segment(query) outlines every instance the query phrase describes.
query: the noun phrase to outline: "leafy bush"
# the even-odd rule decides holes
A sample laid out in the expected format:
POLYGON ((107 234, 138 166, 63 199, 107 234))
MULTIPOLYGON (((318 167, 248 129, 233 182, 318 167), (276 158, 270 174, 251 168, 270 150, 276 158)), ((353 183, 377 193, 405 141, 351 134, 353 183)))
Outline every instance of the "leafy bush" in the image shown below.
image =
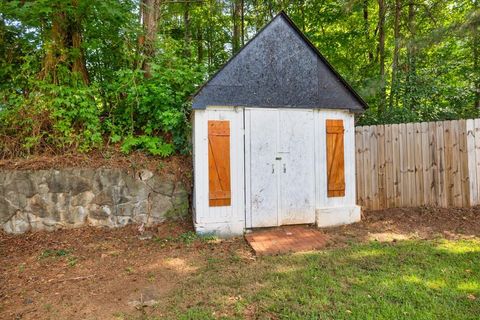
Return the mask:
POLYGON ((62 69, 62 83, 54 84, 33 78, 31 65, 27 60, 18 75, 13 80, 11 87, 0 90, 6 98, 0 104, 0 145, 3 156, 21 156, 50 150, 64 152, 68 150, 83 152, 102 147, 105 141, 120 144, 121 151, 127 154, 135 150, 143 150, 151 154, 166 157, 176 152, 189 153, 188 137, 190 128, 188 119, 189 111, 188 98, 202 78, 201 69, 192 66, 192 62, 178 54, 180 49, 175 41, 166 39, 161 47, 162 53, 152 64, 151 77, 147 78, 140 69, 123 68, 114 72, 114 77, 109 81, 95 81, 87 85, 76 79, 77 75, 62 69))
POLYGON ((82 151, 87 151, 101 144, 102 140, 102 130, 100 120, 100 106, 95 98, 96 88, 83 86, 54 85, 35 80, 30 83, 30 89, 26 92, 9 94, 7 102, 0 110, 0 134, 4 137, 10 137, 10 139, 0 139, 3 148, 3 153, 11 156, 28 154, 50 149, 64 150, 73 148, 82 151))
POLYGON ((172 144, 163 142, 160 137, 155 137, 144 135, 142 135, 137 137, 129 136, 125 138, 123 143, 121 147, 121 151, 127 154, 136 149, 140 149, 148 151, 151 155, 158 155, 164 157, 170 156, 174 152, 174 148, 172 144))

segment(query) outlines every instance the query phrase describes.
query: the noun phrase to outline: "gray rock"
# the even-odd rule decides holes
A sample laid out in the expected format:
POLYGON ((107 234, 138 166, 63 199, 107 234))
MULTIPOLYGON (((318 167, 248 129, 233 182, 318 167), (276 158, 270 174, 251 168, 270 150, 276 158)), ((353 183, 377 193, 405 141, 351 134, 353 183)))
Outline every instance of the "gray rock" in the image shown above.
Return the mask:
POLYGON ((138 173, 140 180, 144 181, 148 180, 153 177, 154 174, 151 171, 144 169, 138 173))
POLYGON ((20 208, 14 205, 10 200, 3 197, 0 197, 0 224, 2 224, 8 221, 19 211, 20 211, 20 208))
POLYGON ((31 227, 28 215, 25 212, 17 211, 15 215, 11 217, 9 221, 3 224, 3 230, 8 233, 12 233, 16 234, 23 233, 31 229, 31 227))
POLYGON ((96 220, 102 220, 106 219, 110 216, 111 212, 111 209, 107 206, 106 205, 102 206, 93 205, 91 210, 90 211, 89 217, 90 217, 96 220))
POLYGON ((34 196, 30 199, 29 208, 32 214, 41 218, 48 218, 52 220, 59 221, 60 219, 60 212, 57 207, 65 208, 65 200, 63 195, 49 193, 48 195, 42 196, 38 194, 34 196))
POLYGON ((86 223, 87 213, 86 209, 85 208, 81 206, 76 206, 78 207, 71 208, 68 210, 64 212, 63 219, 66 223, 75 226, 80 226, 86 223))
POLYGON ((82 193, 75 195, 77 196, 72 196, 71 200, 70 201, 71 206, 81 206, 85 207, 92 202, 95 197, 95 195, 94 193, 90 191, 87 191, 82 193))
POLYGON ((171 176, 159 176, 147 170, 138 171, 136 176, 127 170, 115 169, 77 169, 22 171, 18 170, 0 171, 0 181, 4 182, 0 187, 0 228, 11 233, 20 233, 29 230, 53 230, 66 227, 75 227, 87 224, 97 226, 119 227, 132 223, 151 225, 163 221, 168 218, 174 218, 188 211, 188 194, 185 188, 171 176))
POLYGON ((4 186, 5 191, 11 191, 23 194, 27 197, 32 197, 37 191, 36 185, 34 185, 32 181, 23 173, 21 178, 17 179, 14 180, 4 186))
POLYGON ((111 206, 115 205, 114 204, 112 193, 113 190, 109 189, 111 190, 106 191, 102 191, 94 196, 94 197, 91 201, 91 202, 100 206, 106 205, 111 206))
POLYGON ((75 195, 85 192, 92 189, 91 182, 83 178, 76 176, 71 176, 72 178, 69 184, 69 190, 68 190, 70 194, 75 195))

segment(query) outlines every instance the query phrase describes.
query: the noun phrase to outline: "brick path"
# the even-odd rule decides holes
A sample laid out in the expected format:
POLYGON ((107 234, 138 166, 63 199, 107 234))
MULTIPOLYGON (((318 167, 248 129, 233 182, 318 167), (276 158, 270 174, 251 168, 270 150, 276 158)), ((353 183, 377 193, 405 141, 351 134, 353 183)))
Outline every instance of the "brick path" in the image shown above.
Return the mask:
POLYGON ((298 225, 294 226, 285 226, 274 228, 263 229, 255 230, 245 235, 246 239, 257 255, 271 255, 292 252, 309 251, 323 248, 327 242, 327 236, 314 227, 302 225, 298 225))

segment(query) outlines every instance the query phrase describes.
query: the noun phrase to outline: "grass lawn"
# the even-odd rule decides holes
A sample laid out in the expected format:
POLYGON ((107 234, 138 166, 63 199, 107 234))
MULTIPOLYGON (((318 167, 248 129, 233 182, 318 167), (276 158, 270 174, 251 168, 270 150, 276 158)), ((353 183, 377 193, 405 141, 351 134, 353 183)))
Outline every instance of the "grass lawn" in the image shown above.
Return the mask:
POLYGON ((170 222, 151 229, 152 239, 141 240, 137 226, 114 229, 82 228, 17 235, 0 234, 0 319, 109 320, 204 319, 465 319, 480 319, 480 207, 465 209, 404 208, 365 213, 361 223, 323 230, 329 241, 323 250, 285 255, 256 257, 243 238, 222 240, 199 238, 188 223, 170 222))
MULTIPOLYGON (((171 318, 192 319, 236 318, 327 319, 480 319, 480 240, 441 240, 427 241, 415 240, 386 243, 374 242, 318 252, 259 258, 252 262, 245 261, 234 254, 220 259, 205 254, 205 265, 178 290, 173 293, 168 303, 173 313, 167 312, 171 318)), ((165 311, 164 306, 158 306, 156 310, 142 317, 148 319, 156 319, 155 313, 165 311)))

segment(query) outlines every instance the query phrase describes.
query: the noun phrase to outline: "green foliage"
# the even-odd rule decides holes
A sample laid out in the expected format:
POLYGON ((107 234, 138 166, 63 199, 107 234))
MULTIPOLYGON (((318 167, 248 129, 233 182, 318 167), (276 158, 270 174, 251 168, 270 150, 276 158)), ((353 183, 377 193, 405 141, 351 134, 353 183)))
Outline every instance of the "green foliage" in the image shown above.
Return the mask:
POLYGON ((147 151, 151 154, 166 157, 172 154, 174 150, 173 145, 168 143, 163 142, 160 137, 155 137, 144 135, 142 135, 137 137, 129 136, 125 138, 121 146, 121 151, 127 154, 136 149, 142 149, 147 151))
POLYGON ((201 67, 193 65, 192 61, 179 55, 181 48, 175 40, 165 39, 162 43, 162 53, 151 63, 152 73, 151 78, 145 78, 141 70, 120 69, 115 74, 115 79, 105 90, 104 99, 114 103, 116 107, 108 109, 107 118, 104 126, 115 142, 122 136, 126 137, 122 146, 122 151, 128 152, 134 148, 140 147, 155 155, 168 156, 175 151, 188 152, 188 147, 189 124, 188 119, 189 105, 186 101, 193 92, 202 79, 201 67))
POLYGON ((189 232, 182 233, 178 238, 179 241, 182 242, 187 245, 192 243, 200 237, 193 231, 187 231, 189 232))
POLYGON ((0 140, 0 144, 4 144, 4 152, 10 151, 11 155, 36 152, 43 148, 53 148, 64 150, 74 147, 80 151, 87 151, 102 143, 102 130, 99 116, 100 112, 99 105, 94 95, 96 87, 57 85, 49 84, 36 80, 30 83, 32 90, 32 94, 10 94, 5 109, 0 112, 0 134, 17 138, 19 146, 9 145, 0 140))
POLYGON ((51 257, 65 257, 70 255, 71 253, 71 251, 64 249, 46 249, 39 255, 39 259, 43 259, 51 257))
POLYGON ((366 100, 371 108, 357 120, 359 124, 371 124, 468 118, 480 116, 480 18, 478 1, 408 2, 400 5, 398 36, 394 31, 396 7, 394 2, 386 1, 384 64, 381 58, 379 42, 380 25, 378 1, 331 1, 243 1, 243 17, 236 16, 234 8, 238 1, 157 1, 161 17, 153 28, 156 32, 148 44, 144 43, 147 29, 138 0, 85 0, 81 1, 43 0, 29 1, 9 0, 0 2, 0 157, 12 157, 47 152, 87 151, 113 143, 126 153, 137 150, 164 157, 177 153, 189 154, 189 98, 196 88, 233 55, 233 43, 245 43, 280 10, 285 10, 334 66, 366 100), (394 63, 394 44, 398 45, 398 64, 394 63), (238 25, 242 29, 237 39, 233 31, 238 25))
POLYGON ((65 261, 66 265, 70 267, 74 267, 76 266, 78 262, 78 258, 72 255, 72 251, 64 249, 46 249, 42 251, 42 252, 38 257, 39 260, 48 259, 52 258, 57 259, 63 258, 65 261))
POLYGON ((386 110, 382 113, 378 113, 378 110, 374 108, 367 109, 366 112, 359 116, 357 120, 357 125, 366 125, 389 124, 413 122, 435 121, 446 120, 450 120, 470 118, 476 118, 480 116, 480 110, 477 109, 470 105, 458 110, 451 107, 440 108, 437 106, 427 105, 422 107, 411 109, 404 107, 398 107, 386 110))
MULTIPOLYGON (((94 78, 88 85, 82 83, 81 77, 64 66, 57 67, 56 73, 59 83, 37 79, 41 66, 35 53, 26 54, 22 61, 18 61, 20 70, 15 74, 6 72, 10 69, 1 69, 9 76, 10 84, 0 86, 0 91, 5 96, 0 102, 0 136, 10 138, 0 139, 0 145, 4 155, 11 156, 26 155, 53 149, 62 151, 75 150, 82 152, 101 147, 105 140, 121 144, 121 151, 125 153, 140 149, 154 155, 166 157, 176 152, 189 153, 188 135, 190 127, 188 121, 188 98, 202 79, 201 67, 194 65, 191 60, 180 55, 182 48, 177 41, 167 38, 157 47, 163 53, 157 56, 152 63, 151 77, 146 78, 141 68, 133 68, 129 60, 117 61, 117 70, 109 70, 110 65, 98 67, 94 64, 91 69, 94 78)), ((100 49, 96 41, 102 39, 90 39, 93 48, 99 53, 106 48, 100 49)), ((96 37, 105 35, 103 30, 96 37)))
POLYGON ((69 2, 55 1, 37 1, 33 2, 9 1, 0 3, 0 38, 3 45, 0 49, 0 111, 0 147, 2 156, 21 156, 48 151, 64 151, 74 150, 82 152, 101 147, 106 143, 118 144, 125 154, 138 149, 166 158, 176 152, 189 153, 188 137, 190 128, 188 120, 189 112, 188 98, 203 79, 202 67, 185 55, 181 41, 166 36, 155 44, 156 55, 150 63, 151 73, 147 78, 141 68, 144 57, 136 48, 141 29, 135 13, 137 2, 132 0, 114 1, 96 1, 86 0, 77 5, 69 2), (57 13, 63 11, 67 16, 80 20, 84 27, 82 48, 67 47, 68 43, 56 42, 51 32, 58 32, 54 25, 58 18, 57 13), (89 81, 74 67, 82 50, 85 58, 89 81), (42 29, 38 22, 42 19, 48 23, 42 29), (52 52, 56 60, 52 63, 48 58, 52 52))
POLYGON ((216 241, 218 239, 215 235, 211 234, 200 235, 196 233, 193 231, 187 231, 175 237, 160 238, 156 237, 152 240, 164 246, 168 243, 176 243, 180 242, 184 244, 189 245, 195 242, 196 241, 201 241, 207 243, 216 241))

